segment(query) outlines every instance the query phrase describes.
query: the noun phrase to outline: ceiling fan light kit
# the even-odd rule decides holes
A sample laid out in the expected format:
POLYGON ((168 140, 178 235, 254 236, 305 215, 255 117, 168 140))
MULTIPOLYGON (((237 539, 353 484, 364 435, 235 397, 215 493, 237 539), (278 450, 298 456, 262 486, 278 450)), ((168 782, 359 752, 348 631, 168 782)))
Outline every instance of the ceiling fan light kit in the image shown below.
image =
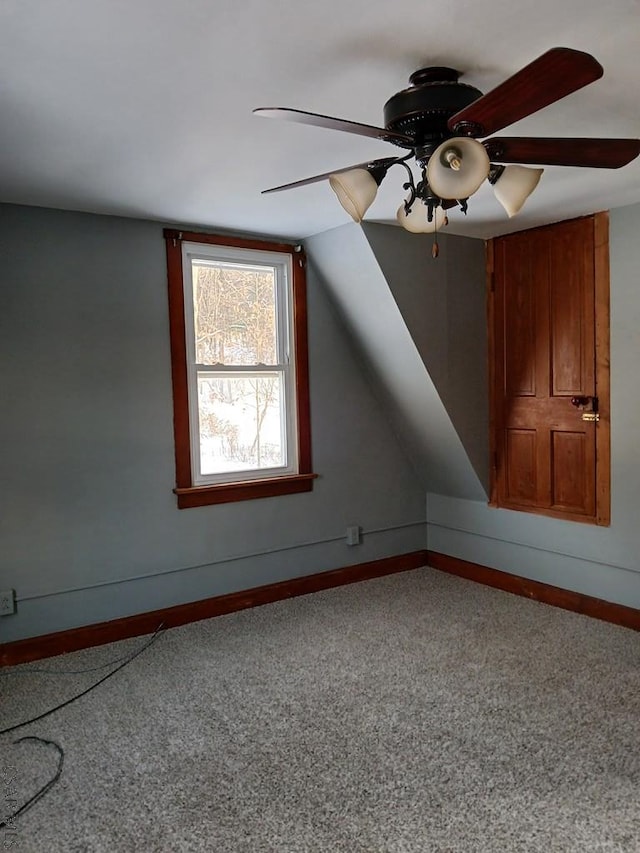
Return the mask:
POLYGON ((470 138, 454 137, 438 146, 428 160, 426 171, 427 181, 434 194, 443 199, 467 198, 476 192, 489 175, 491 164, 486 150, 480 142, 470 138))
POLYGON ((389 142, 409 152, 399 157, 382 158, 265 190, 267 194, 328 179, 344 209, 359 223, 375 198, 377 189, 392 165, 402 165, 409 175, 402 187, 410 193, 396 214, 398 222, 411 233, 430 233, 447 224, 446 209, 457 206, 466 214, 468 200, 488 178, 496 197, 510 217, 516 215, 538 184, 544 169, 511 164, 526 164, 605 168, 621 168, 640 154, 640 139, 580 139, 513 137, 485 138, 601 78, 603 68, 590 54, 564 47, 552 48, 486 94, 459 80, 460 71, 442 66, 422 68, 411 75, 408 87, 392 96, 384 105, 384 128, 287 108, 257 108, 254 113, 352 133, 389 142), (422 174, 417 184, 407 160, 414 160, 422 174))
POLYGON ((444 209, 440 206, 436 207, 430 211, 421 203, 414 203, 407 214, 406 201, 398 209, 396 216, 398 223, 406 230, 412 233, 434 233, 441 229, 447 222, 447 217, 444 209))
POLYGON ((510 218, 516 215, 537 186, 544 170, 540 168, 532 168, 515 165, 497 166, 491 169, 488 178, 493 187, 494 194, 510 218))
POLYGON ((329 184, 336 195, 341 205, 357 224, 361 222, 365 214, 375 199, 378 189, 378 185, 369 171, 365 169, 354 169, 336 174, 332 174, 329 178, 329 184))

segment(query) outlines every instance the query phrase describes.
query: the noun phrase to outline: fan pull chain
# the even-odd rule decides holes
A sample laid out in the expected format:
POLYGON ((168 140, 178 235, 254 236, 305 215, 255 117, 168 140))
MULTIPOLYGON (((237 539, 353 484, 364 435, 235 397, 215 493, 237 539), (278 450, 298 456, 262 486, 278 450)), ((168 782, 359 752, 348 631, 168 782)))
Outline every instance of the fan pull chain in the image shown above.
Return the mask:
POLYGON ((433 259, 437 258, 439 254, 439 246, 437 240, 437 217, 434 212, 434 240, 431 253, 433 259))

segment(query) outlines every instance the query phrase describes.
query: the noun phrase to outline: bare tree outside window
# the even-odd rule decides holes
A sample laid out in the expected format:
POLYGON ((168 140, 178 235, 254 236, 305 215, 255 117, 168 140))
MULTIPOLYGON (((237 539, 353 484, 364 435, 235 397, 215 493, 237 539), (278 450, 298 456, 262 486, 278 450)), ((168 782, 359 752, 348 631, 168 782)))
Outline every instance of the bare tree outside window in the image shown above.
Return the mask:
POLYGON ((276 275, 273 267, 244 265, 213 261, 192 263, 195 359, 197 365, 216 370, 198 370, 198 407, 200 427, 201 471, 206 474, 276 467, 286 464, 283 436, 283 378, 279 370, 276 301, 276 275), (234 369, 259 367, 255 372, 234 369))

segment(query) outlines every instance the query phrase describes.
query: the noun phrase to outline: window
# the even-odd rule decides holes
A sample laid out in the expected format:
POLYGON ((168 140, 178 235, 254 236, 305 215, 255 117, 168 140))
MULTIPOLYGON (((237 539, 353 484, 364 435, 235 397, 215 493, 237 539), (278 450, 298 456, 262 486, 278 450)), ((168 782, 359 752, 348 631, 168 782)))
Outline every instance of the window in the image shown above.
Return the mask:
POLYGON ((179 508, 309 491, 315 475, 311 473, 306 325, 305 260, 301 247, 224 236, 164 230, 167 247, 176 459, 176 490, 179 508))

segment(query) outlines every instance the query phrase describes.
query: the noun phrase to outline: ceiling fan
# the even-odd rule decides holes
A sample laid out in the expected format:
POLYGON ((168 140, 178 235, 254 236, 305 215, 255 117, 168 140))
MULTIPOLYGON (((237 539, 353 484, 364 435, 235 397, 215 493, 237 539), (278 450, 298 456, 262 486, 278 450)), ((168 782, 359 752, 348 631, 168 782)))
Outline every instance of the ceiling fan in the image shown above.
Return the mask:
POLYGON ((340 202, 357 223, 362 220, 388 170, 394 165, 403 165, 409 176, 403 188, 409 192, 396 217, 402 226, 415 233, 434 232, 447 222, 446 210, 458 206, 466 214, 468 198, 488 179, 509 217, 517 213, 536 186, 544 169, 526 167, 521 164, 610 168, 621 168, 640 154, 640 139, 497 137, 491 135, 602 77, 603 68, 592 55, 569 48, 553 47, 485 95, 469 84, 459 82, 460 72, 448 67, 425 67, 411 74, 409 87, 393 95, 384 105, 384 128, 294 109, 282 108, 257 108, 255 114, 338 130, 387 141, 408 152, 402 156, 379 158, 268 189, 264 193, 277 192, 328 179, 340 202), (414 159, 422 173, 417 185, 408 162, 414 159))

